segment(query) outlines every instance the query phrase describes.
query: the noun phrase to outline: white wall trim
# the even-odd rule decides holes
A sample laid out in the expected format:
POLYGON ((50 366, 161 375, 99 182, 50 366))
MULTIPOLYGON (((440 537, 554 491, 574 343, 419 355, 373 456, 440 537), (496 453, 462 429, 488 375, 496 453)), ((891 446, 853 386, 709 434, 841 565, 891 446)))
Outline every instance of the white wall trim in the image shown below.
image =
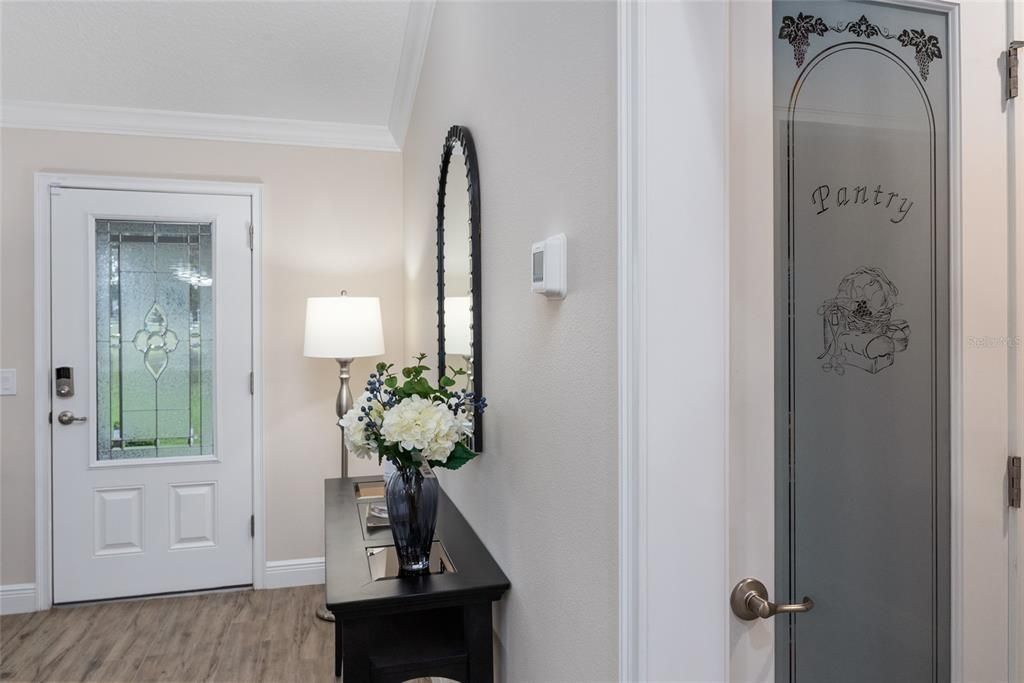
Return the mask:
POLYGON ((641 617, 644 612, 644 568, 646 543, 644 519, 640 507, 644 499, 646 460, 644 425, 645 399, 642 351, 644 347, 645 315, 643 242, 646 229, 641 201, 642 167, 639 158, 642 152, 643 114, 641 67, 643 39, 641 15, 645 10, 644 4, 620 0, 618 6, 618 343, 619 521, 619 681, 637 681, 646 678, 641 673, 641 651, 646 641, 646 619, 641 617))
POLYGON ((255 375, 253 386, 252 417, 253 439, 252 500, 254 520, 254 530, 252 550, 253 574, 253 587, 258 590, 265 586, 266 530, 266 490, 263 439, 263 398, 264 394, 263 323, 262 198, 262 185, 249 185, 246 192, 250 195, 253 236, 251 258, 251 307, 252 369, 255 375))
POLYGON ((254 386, 253 409, 253 462, 252 501, 256 532, 253 542, 253 588, 264 588, 266 565, 266 529, 265 478, 262 432, 262 260, 261 256, 262 214, 262 184, 246 183, 39 172, 35 174, 34 251, 34 298, 35 480, 35 609, 42 610, 52 607, 52 583, 51 448, 49 414, 51 409, 50 356, 50 221, 51 217, 50 188, 54 186, 107 190, 154 191, 180 193, 246 196, 250 197, 254 236, 252 258, 252 281, 253 369, 258 379, 254 386))
POLYGON ((435 0, 424 0, 411 3, 405 29, 403 44, 388 122, 388 126, 395 142, 399 148, 404 145, 404 141, 411 118, 416 93, 427 46, 432 18, 435 6, 435 0))
POLYGON ((48 609, 52 606, 51 523, 51 435, 49 422, 50 402, 50 299, 50 203, 49 186, 52 179, 46 174, 36 173, 34 180, 35 207, 34 212, 34 401, 35 461, 35 562, 36 610, 48 609))
POLYGON ((729 325, 728 180, 728 6, 718 3, 636 3, 620 0, 618 45, 619 261, 618 285, 620 510, 619 569, 619 676, 621 680, 728 680, 730 648, 727 575, 728 561, 728 331, 729 325), (669 305, 674 287, 703 287, 713 294, 700 303, 708 335, 687 338, 676 319, 655 314, 669 305), (679 355, 702 358, 682 395, 668 388, 656 373, 679 355), (667 415, 682 402, 686 407, 675 425, 667 415), (689 163, 680 170, 678 150, 685 148, 689 163), (691 54, 710 54, 709 60, 686 60, 691 54), (678 608, 686 603, 689 616, 680 621, 678 608), (685 482, 686 496, 671 483, 685 482), (685 587, 700 586, 699 595, 685 587))
POLYGON ((321 584, 325 583, 325 557, 319 557, 265 562, 265 582, 263 587, 269 589, 321 584))
POLYGON ((398 151, 398 146, 390 130, 386 126, 214 114, 15 100, 3 100, 0 104, 0 124, 4 127, 95 133, 196 139, 385 151, 398 151))
POLYGON ((35 584, 28 583, 10 584, 0 586, 0 615, 5 615, 37 611, 36 589, 35 584))

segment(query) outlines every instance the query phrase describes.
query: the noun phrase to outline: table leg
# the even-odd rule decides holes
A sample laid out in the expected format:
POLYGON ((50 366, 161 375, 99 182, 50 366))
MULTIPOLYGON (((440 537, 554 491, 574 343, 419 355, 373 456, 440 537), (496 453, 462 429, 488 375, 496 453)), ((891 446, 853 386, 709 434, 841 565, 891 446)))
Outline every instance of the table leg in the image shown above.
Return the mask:
POLYGON ((344 661, 344 683, 369 683, 370 679, 369 640, 369 623, 367 619, 344 620, 341 638, 341 649, 344 661))
POLYGON ((465 605, 463 611, 464 637, 469 657, 469 664, 468 683, 493 683, 493 632, 490 602, 465 605))
POLYGON ((335 650, 334 654, 335 660, 334 664, 335 676, 338 679, 342 673, 343 651, 343 639, 342 635, 343 631, 342 621, 335 615, 335 619, 334 623, 335 627, 335 650))

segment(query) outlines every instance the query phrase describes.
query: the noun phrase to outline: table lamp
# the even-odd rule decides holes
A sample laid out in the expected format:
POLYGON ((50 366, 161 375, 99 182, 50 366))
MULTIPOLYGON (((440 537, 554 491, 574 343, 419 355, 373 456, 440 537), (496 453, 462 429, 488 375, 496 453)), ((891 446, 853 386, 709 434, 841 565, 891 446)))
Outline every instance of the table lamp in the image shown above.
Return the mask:
MULTIPOLYGON (((351 361, 355 358, 383 355, 385 351, 379 297, 351 297, 343 290, 338 297, 311 297, 307 299, 305 322, 304 356, 316 358, 334 358, 338 364, 340 385, 336 401, 336 413, 339 421, 352 406, 352 400, 349 385, 351 361)), ((344 478, 348 476, 348 456, 344 437, 342 433, 340 475, 344 478)), ((322 605, 317 612, 317 616, 324 620, 333 621, 333 615, 322 605)))
MULTIPOLYGON (((339 421, 351 407, 351 395, 349 390, 350 364, 354 358, 379 356, 385 353, 379 297, 350 297, 343 292, 339 297, 312 297, 307 299, 305 323, 304 356, 318 358, 334 358, 338 364, 340 385, 336 401, 336 413, 339 421)), ((341 477, 348 477, 347 449, 342 438, 341 455, 341 477)))

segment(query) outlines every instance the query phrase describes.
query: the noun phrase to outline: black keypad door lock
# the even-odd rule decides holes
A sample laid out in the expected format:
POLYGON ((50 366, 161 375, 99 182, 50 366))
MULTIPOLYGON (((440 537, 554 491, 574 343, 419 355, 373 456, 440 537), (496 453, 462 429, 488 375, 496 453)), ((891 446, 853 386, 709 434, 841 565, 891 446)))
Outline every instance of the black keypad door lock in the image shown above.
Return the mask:
POLYGON ((74 396, 74 390, 73 369, 67 365, 56 368, 55 375, 56 386, 55 391, 57 396, 61 398, 69 398, 74 396))

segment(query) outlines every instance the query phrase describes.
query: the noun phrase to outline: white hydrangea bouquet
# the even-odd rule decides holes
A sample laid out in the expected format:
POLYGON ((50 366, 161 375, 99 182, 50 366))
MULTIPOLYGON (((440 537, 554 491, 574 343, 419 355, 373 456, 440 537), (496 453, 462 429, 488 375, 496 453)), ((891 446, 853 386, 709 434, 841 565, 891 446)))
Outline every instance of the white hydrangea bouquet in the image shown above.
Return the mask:
POLYGON ((477 455, 467 445, 471 434, 474 415, 486 408, 486 400, 470 391, 454 388, 458 382, 456 378, 467 374, 465 370, 449 368, 450 375, 442 375, 435 388, 423 374, 431 369, 424 365, 425 353, 416 357, 416 364, 402 369, 401 378, 392 372, 393 364, 378 363, 356 405, 343 416, 340 422, 349 452, 366 459, 377 458, 379 464, 386 458, 399 470, 419 468, 422 464, 456 470, 477 455))

